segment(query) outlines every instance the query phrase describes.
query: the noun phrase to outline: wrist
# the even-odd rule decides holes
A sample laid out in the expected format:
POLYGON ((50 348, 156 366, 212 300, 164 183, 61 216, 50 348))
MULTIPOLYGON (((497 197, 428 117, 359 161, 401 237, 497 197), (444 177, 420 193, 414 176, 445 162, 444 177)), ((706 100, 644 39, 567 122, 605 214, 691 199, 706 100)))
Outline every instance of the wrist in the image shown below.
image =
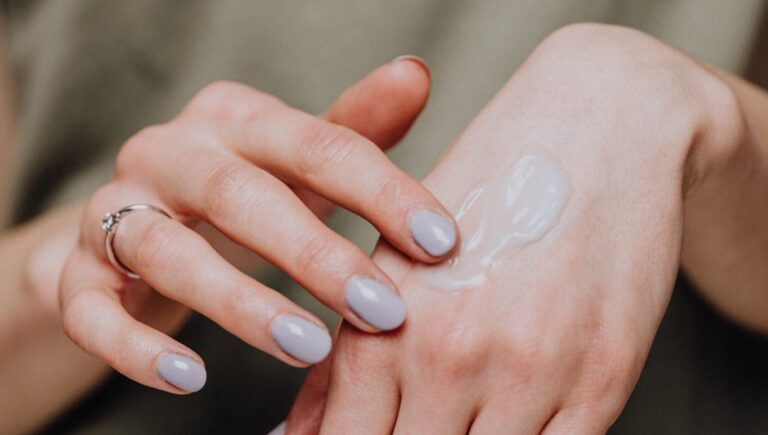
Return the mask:
POLYGON ((575 184, 588 192, 624 190, 624 194, 662 185, 682 202, 681 192, 701 178, 705 178, 736 152, 741 117, 730 87, 703 67, 681 53, 638 31, 614 26, 579 24, 558 30, 540 45, 460 138, 450 154, 461 154, 462 167, 451 171, 450 177, 469 171, 487 172, 487 168, 511 163, 522 148, 541 148, 557 156, 572 175, 575 184), (494 164, 488 165, 488 156, 492 156, 494 164))
POLYGON ((730 93, 730 102, 724 106, 729 110, 713 110, 708 136, 701 133, 700 157, 692 158, 693 166, 699 161, 697 170, 690 171, 694 176, 685 198, 685 228, 681 264, 687 276, 699 292, 725 315, 737 322, 764 333, 768 328, 764 313, 768 303, 765 292, 768 275, 764 262, 768 248, 768 231, 765 222, 768 211, 767 203, 759 199, 768 196, 768 151, 763 120, 767 99, 764 91, 736 77, 713 69, 712 73, 730 93))
POLYGON ((683 170, 682 186, 686 200, 696 191, 707 190, 709 184, 721 184, 729 178, 733 171, 744 167, 744 162, 756 158, 757 154, 747 139, 747 125, 737 93, 727 76, 714 69, 709 69, 691 61, 691 67, 701 79, 695 82, 697 86, 688 104, 696 107, 696 122, 687 148, 683 170))
POLYGON ((560 83, 551 87, 577 110, 563 114, 584 127, 587 137, 573 151, 584 156, 593 155, 590 170, 599 175, 599 184, 631 184, 631 180, 641 181, 645 186, 672 183, 685 197, 690 190, 738 165, 750 151, 745 140, 745 122, 736 90, 730 76, 703 65, 673 48, 643 33, 633 29, 597 24, 577 24, 560 29, 544 41, 527 63, 541 64, 539 75, 556 77, 560 83), (570 77, 563 78, 562 71, 569 71, 570 77))

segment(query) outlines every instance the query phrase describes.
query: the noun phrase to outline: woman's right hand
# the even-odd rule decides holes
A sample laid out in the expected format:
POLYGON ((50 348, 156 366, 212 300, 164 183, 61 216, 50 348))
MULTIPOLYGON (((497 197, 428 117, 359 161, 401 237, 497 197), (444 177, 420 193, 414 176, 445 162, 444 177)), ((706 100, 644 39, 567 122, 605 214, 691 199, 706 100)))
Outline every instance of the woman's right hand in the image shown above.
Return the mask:
POLYGON ((231 239, 287 272, 312 294, 357 327, 372 332, 397 328, 405 319, 405 307, 390 279, 357 246, 327 228, 309 206, 321 197, 353 211, 371 222, 391 244, 416 261, 435 263, 450 254, 456 241, 455 223, 443 206, 421 184, 398 169, 374 143, 386 148, 405 133, 426 102, 430 83, 428 71, 421 63, 408 58, 382 66, 345 92, 322 120, 292 108, 277 99, 240 84, 220 82, 206 87, 169 123, 144 129, 126 142, 118 156, 114 179, 92 196, 82 217, 79 242, 69 256, 60 279, 59 296, 65 331, 81 347, 137 382, 176 394, 198 391, 205 384, 205 370, 200 356, 165 334, 184 318, 185 306, 206 316, 245 341, 296 367, 320 362, 329 352, 332 340, 322 322, 275 291, 254 280, 223 259, 211 245, 189 226, 205 220, 231 239), (149 212, 127 214, 121 221, 114 237, 115 256, 144 281, 131 281, 108 262, 100 222, 105 214, 139 202, 152 204, 168 212, 173 219, 149 212))

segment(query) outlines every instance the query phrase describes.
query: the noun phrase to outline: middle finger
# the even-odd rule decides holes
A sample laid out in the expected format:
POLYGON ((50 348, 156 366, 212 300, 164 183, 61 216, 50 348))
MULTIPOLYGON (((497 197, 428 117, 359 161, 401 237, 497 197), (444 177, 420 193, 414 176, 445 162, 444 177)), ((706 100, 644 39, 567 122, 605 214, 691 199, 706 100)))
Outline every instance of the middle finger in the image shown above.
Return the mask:
POLYGON ((195 149, 187 152, 177 172, 169 174, 165 179, 168 186, 165 200, 173 203, 176 209, 186 210, 207 220, 233 240, 254 251, 285 271, 320 300, 359 327, 368 331, 389 330, 399 327, 405 319, 405 305, 396 293, 390 280, 360 248, 331 230, 300 201, 288 186, 268 173, 244 161, 206 149, 195 149))
POLYGON ((217 130, 218 134, 235 152, 259 166, 293 183, 303 186, 360 215, 373 224, 389 242, 412 258, 427 263, 435 263, 449 255, 457 244, 457 230, 452 216, 424 186, 398 168, 377 145, 350 129, 327 122, 281 103, 277 103, 255 90, 243 86, 232 90, 230 104, 240 104, 243 108, 236 116, 224 117, 217 130))

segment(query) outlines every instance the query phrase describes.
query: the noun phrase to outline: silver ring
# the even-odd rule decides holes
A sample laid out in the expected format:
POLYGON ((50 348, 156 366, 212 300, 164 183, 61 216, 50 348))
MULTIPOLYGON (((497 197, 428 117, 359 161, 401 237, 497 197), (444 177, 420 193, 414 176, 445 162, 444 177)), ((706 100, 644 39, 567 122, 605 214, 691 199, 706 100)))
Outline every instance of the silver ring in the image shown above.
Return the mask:
POLYGON ((148 204, 135 204, 123 208, 114 213, 107 213, 101 222, 101 226, 105 233, 104 243, 107 256, 111 264, 122 273, 133 279, 140 279, 140 276, 123 264, 116 255, 114 249, 114 240, 120 221, 127 215, 134 212, 156 212, 161 214, 168 218, 172 218, 167 212, 155 206, 148 204))

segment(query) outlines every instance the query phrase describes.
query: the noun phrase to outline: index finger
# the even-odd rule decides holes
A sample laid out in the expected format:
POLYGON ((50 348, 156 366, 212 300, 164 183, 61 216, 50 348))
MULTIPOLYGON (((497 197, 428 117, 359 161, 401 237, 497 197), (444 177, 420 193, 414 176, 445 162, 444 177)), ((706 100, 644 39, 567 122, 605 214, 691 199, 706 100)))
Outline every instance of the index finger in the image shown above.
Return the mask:
MULTIPOLYGON (((388 241, 410 257, 423 262, 433 263, 441 260, 454 250, 457 240, 456 225, 451 215, 433 195, 420 183, 402 171, 372 142, 350 129, 329 123, 290 107, 269 105, 269 111, 260 103, 261 93, 244 87, 239 97, 254 99, 254 110, 246 124, 228 126, 230 144, 242 155, 259 166, 291 182, 315 192, 363 217, 374 225, 388 241)), ((398 62, 389 68, 422 69, 413 62, 398 62)), ((422 71, 423 79, 428 80, 427 73, 422 71)))
POLYGON ((440 259, 453 250, 457 236, 454 220, 440 202, 421 184, 398 168, 376 145, 345 127, 337 126, 295 111, 295 129, 275 129, 273 137, 265 138, 272 143, 246 145, 248 157, 259 165, 336 203, 363 217, 374 225, 390 243, 414 259, 430 263, 440 259))

